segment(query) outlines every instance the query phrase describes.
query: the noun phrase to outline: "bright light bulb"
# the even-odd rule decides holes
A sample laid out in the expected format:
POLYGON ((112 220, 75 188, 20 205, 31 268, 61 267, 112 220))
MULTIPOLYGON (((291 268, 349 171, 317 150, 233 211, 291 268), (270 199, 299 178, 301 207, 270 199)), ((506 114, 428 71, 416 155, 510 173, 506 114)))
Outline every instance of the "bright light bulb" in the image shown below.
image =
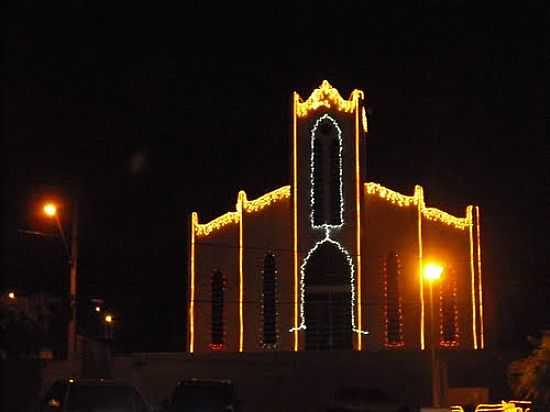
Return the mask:
POLYGON ((11 299, 15 299, 15 293, 13 292, 9 292, 8 295, 9 298, 11 299))
POLYGON ((44 213, 48 216, 51 217, 55 216, 57 214, 57 210, 56 206, 52 203, 47 203, 43 208, 44 213))
POLYGON ((443 273, 443 267, 437 264, 433 263, 430 263, 425 266, 424 271, 424 277, 429 280, 431 281, 438 280, 441 276, 442 271, 443 273))
POLYGON ((105 322, 108 323, 112 323, 113 320, 111 315, 106 315, 105 318, 105 322))

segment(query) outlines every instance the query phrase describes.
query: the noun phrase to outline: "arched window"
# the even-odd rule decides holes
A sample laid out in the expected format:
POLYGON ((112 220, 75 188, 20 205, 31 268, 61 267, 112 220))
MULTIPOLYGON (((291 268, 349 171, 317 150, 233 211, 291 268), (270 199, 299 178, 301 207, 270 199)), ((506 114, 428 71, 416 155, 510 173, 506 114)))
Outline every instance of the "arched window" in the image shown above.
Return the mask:
POLYGON ((459 339, 457 295, 456 273, 452 270, 449 270, 444 281, 440 282, 440 345, 446 347, 453 347, 458 345, 459 339))
POLYGON ((312 130, 311 141, 311 223, 313 227, 329 226, 334 227, 341 226, 343 222, 342 160, 342 148, 341 131, 336 121, 327 114, 317 120, 312 130))
POLYGON ((277 343, 277 273, 275 256, 271 253, 268 253, 264 259, 264 264, 262 273, 263 277, 262 307, 263 323, 263 339, 262 339, 264 347, 274 347, 277 343))
POLYGON ((307 326, 305 330, 305 350, 337 350, 352 349, 353 345, 352 312, 352 292, 350 280, 352 279, 352 266, 348 257, 335 241, 326 241, 315 247, 314 251, 309 254, 307 259, 302 266, 302 271, 305 285, 303 295, 305 322, 307 326))
POLYGON ((224 292, 225 282, 224 277, 221 271, 217 270, 212 274, 211 291, 211 342, 209 347, 214 350, 220 350, 223 348, 224 340, 224 321, 223 317, 224 311, 224 292))
POLYGON ((393 251, 388 253, 384 262, 384 285, 385 333, 385 346, 389 348, 404 346, 403 334, 402 315, 401 298, 399 289, 400 277, 400 262, 398 252, 393 251))

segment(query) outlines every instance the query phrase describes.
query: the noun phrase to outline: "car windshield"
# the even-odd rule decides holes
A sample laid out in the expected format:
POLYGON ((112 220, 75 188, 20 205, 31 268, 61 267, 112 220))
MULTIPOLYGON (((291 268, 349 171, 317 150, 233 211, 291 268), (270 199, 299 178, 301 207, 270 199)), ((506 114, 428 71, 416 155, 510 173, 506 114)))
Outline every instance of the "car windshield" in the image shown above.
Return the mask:
POLYGON ((93 385, 77 384, 71 386, 67 403, 67 412, 133 412, 137 411, 138 403, 137 394, 134 389, 130 387, 110 385, 93 385))
POLYGON ((182 411, 202 411, 206 412, 215 411, 224 411, 226 407, 232 403, 232 389, 231 385, 223 384, 191 384, 187 385, 183 384, 178 387, 174 394, 171 412, 182 411))

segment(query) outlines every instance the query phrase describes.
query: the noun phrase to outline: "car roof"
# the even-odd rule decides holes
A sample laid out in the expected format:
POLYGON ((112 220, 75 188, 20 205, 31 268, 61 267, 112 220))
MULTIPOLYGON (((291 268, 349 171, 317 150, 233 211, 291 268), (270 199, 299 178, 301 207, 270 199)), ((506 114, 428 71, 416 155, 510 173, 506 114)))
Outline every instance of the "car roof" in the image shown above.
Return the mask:
POLYGON ((190 379, 185 379, 178 381, 177 385, 208 385, 213 384, 217 385, 222 384, 227 385, 231 385, 233 384, 232 380, 228 379, 224 379, 196 378, 188 378, 190 379))
POLYGON ((59 379, 55 382, 60 382, 72 384, 96 385, 117 386, 126 386, 131 387, 135 386, 128 382, 114 379, 98 378, 80 378, 71 377, 67 378, 59 379))

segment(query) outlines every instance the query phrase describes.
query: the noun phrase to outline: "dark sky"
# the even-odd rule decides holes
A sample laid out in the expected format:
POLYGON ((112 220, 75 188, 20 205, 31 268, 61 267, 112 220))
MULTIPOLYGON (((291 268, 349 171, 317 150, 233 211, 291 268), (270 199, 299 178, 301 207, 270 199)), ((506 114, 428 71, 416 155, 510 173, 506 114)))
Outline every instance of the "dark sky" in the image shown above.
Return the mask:
POLYGON ((428 204, 462 215, 467 204, 478 203, 482 213, 485 274, 496 306, 495 318, 501 331, 499 345, 523 344, 526 335, 550 326, 546 306, 550 294, 546 231, 549 202, 548 151, 543 143, 543 60, 541 7, 527 6, 496 10, 464 7, 460 1, 448 6, 382 9, 373 3, 360 7, 339 1, 330 7, 304 1, 292 7, 273 5, 255 9, 236 8, 235 4, 195 6, 193 2, 181 3, 181 9, 159 9, 157 5, 124 7, 80 1, 47 7, 23 1, 7 20, 4 44, 3 130, 2 269, 5 285, 27 293, 42 289, 62 294, 68 275, 59 238, 25 235, 21 229, 55 233, 55 227, 37 212, 42 200, 53 197, 63 203, 63 224, 70 231, 72 199, 79 198, 80 237, 79 290, 81 297, 102 296, 119 319, 121 346, 128 350, 175 350, 184 349, 187 218, 196 209, 204 222, 234 207, 238 190, 245 189, 250 199, 289 182, 289 140, 291 91, 295 90, 305 97, 326 78, 346 97, 355 87, 364 90, 369 111, 367 177, 404 193, 412 193, 414 184, 423 184, 428 204))

